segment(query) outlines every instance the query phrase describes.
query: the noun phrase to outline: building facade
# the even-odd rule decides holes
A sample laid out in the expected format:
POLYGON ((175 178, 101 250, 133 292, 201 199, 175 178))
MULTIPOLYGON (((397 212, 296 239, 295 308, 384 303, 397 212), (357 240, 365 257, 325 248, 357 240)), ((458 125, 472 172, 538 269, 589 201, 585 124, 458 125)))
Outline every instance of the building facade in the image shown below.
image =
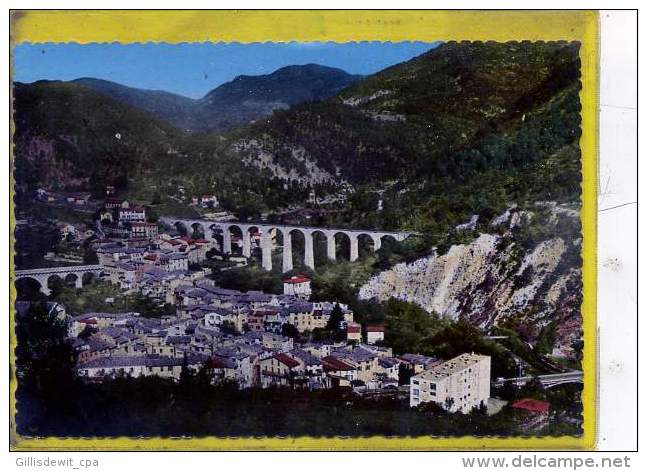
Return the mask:
POLYGON ((432 402, 436 403, 450 412, 468 413, 473 409, 487 404, 490 394, 490 381, 491 357, 470 353, 466 353, 442 363, 410 378, 410 406, 415 407, 423 403, 432 402))

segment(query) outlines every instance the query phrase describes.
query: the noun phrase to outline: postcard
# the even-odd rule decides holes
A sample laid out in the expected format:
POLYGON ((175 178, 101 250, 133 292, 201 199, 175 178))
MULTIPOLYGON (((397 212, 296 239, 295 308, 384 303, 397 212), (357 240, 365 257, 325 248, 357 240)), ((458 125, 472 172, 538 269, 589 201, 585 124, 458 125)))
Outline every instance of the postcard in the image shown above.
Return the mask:
POLYGON ((15 449, 138 449, 146 438, 146 449, 322 449, 591 448, 595 429, 595 244, 597 17, 593 12, 348 12, 26 11, 14 16, 12 53, 13 139, 13 325, 12 431, 15 449), (185 25, 205 13, 215 21, 192 30, 185 25), (277 21, 273 32, 256 26, 266 18, 277 21))

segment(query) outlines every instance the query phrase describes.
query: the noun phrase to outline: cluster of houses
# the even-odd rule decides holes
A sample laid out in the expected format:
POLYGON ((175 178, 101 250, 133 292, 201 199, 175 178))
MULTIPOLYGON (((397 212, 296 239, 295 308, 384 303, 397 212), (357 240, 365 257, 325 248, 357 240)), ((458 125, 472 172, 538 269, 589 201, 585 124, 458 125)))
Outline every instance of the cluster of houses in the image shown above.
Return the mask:
MULTIPOLYGON (((409 378, 410 405, 416 406, 424 402, 434 402, 453 411, 466 412, 487 402, 489 397, 490 371, 490 357, 466 353, 448 362, 417 354, 394 355, 389 347, 350 340, 333 342, 297 342, 294 338, 277 332, 277 323, 286 322, 305 332, 309 326, 321 324, 332 311, 331 303, 309 303, 289 295, 270 295, 258 292, 243 293, 203 286, 179 289, 178 294, 182 299, 181 315, 175 318, 153 319, 145 318, 136 313, 87 313, 71 319, 69 334, 78 352, 78 374, 94 381, 123 376, 135 377, 152 375, 179 380, 183 367, 196 371, 206 367, 214 383, 229 381, 241 388, 282 386, 312 390, 347 386, 359 392, 399 389, 404 373, 409 378), (263 324, 254 321, 263 318, 263 324)), ((343 305, 345 327, 352 326, 352 313, 343 305)))
POLYGON ((125 200, 112 197, 106 199, 100 214, 100 224, 105 236, 92 241, 92 248, 104 270, 104 277, 111 283, 128 292, 138 291, 161 302, 173 304, 175 300, 174 288, 205 277, 210 271, 203 269, 190 269, 190 265, 199 264, 207 259, 207 253, 214 248, 216 243, 213 239, 197 238, 173 230, 168 233, 160 233, 158 224, 148 221, 145 208, 131 205, 125 200))
MULTIPOLYGON (((372 389, 398 386, 400 364, 408 364, 406 358, 395 358, 390 349, 379 345, 343 341, 296 343, 294 338, 277 332, 279 323, 285 322, 305 331, 311 325, 324 325, 333 308, 332 303, 310 303, 289 295, 269 295, 258 292, 246 293, 223 290, 215 288, 186 287, 178 290, 183 306, 178 317, 159 319, 145 318, 136 313, 88 313, 71 318, 69 335, 78 353, 78 375, 95 380, 124 376, 136 377, 155 375, 179 380, 182 368, 198 369, 207 368, 215 382, 228 381, 236 383, 239 388, 281 386, 315 389, 339 386, 360 386, 372 389)), ((352 313, 343 305, 344 324, 352 323, 352 313)))
POLYGON ((282 386, 311 389, 350 387, 358 391, 375 391, 396 389, 409 378, 410 406, 417 406, 424 402, 434 402, 453 411, 466 412, 487 402, 490 390, 490 357, 467 353, 449 361, 416 354, 393 355, 392 349, 382 345, 384 326, 362 327, 353 321, 353 312, 344 304, 328 302, 312 302, 306 294, 293 294, 295 281, 306 285, 310 281, 303 275, 285 280, 285 294, 271 294, 258 291, 244 292, 217 287, 207 279, 198 279, 174 288, 176 315, 158 319, 145 318, 136 313, 88 313, 72 318, 69 333, 78 352, 78 374, 93 380, 126 376, 134 377, 153 375, 179 380, 183 368, 197 369, 206 368, 214 382, 231 381, 241 388, 282 386), (346 338, 338 341, 298 341, 314 330, 326 328, 334 309, 341 313, 340 328, 346 332, 346 338), (289 335, 287 324, 303 336, 289 335))

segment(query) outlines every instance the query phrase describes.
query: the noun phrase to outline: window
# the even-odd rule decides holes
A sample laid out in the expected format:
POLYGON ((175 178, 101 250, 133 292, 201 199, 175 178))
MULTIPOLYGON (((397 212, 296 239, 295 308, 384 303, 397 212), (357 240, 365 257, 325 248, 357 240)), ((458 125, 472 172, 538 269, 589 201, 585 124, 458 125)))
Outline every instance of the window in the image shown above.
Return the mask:
POLYGON ((419 385, 419 381, 417 380, 412 380, 412 384, 417 385, 419 385))
POLYGON ((434 383, 430 383, 429 386, 432 391, 435 391, 436 389, 436 384, 434 383))
POLYGON ((417 389, 412 389, 412 393, 414 397, 419 397, 420 393, 420 390, 416 388, 417 389))

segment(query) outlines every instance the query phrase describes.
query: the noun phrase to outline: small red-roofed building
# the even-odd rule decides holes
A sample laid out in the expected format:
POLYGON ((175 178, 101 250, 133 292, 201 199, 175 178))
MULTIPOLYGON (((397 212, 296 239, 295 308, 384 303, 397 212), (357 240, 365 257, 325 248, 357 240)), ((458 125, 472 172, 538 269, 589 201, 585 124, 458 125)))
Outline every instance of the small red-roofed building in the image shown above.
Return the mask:
POLYGON ((350 341, 361 342, 362 337, 361 332, 361 325, 353 322, 347 324, 347 341, 352 342, 350 341))
POLYGON ((309 298, 312 292, 311 287, 311 280, 307 277, 301 274, 290 277, 283 281, 283 291, 285 295, 289 295, 296 296, 304 298, 309 298))
POLYGON ((550 408, 550 403, 548 402, 531 398, 524 398, 514 402, 511 406, 514 409, 516 417, 519 423, 520 428, 527 431, 532 430, 539 430, 548 424, 550 408))
POLYGON ((321 359, 322 367, 330 385, 334 387, 344 386, 349 387, 351 386, 351 382, 358 379, 358 372, 357 367, 350 364, 340 359, 333 356, 327 356, 322 358, 321 359))
POLYGON ((261 385, 264 389, 271 386, 294 386, 300 383, 299 379, 305 371, 303 363, 299 361, 294 357, 286 353, 276 353, 276 354, 259 362, 261 385))
POLYGON ((370 345, 376 344, 378 342, 384 342, 385 329, 384 325, 375 325, 366 327, 367 339, 367 343, 370 345))

